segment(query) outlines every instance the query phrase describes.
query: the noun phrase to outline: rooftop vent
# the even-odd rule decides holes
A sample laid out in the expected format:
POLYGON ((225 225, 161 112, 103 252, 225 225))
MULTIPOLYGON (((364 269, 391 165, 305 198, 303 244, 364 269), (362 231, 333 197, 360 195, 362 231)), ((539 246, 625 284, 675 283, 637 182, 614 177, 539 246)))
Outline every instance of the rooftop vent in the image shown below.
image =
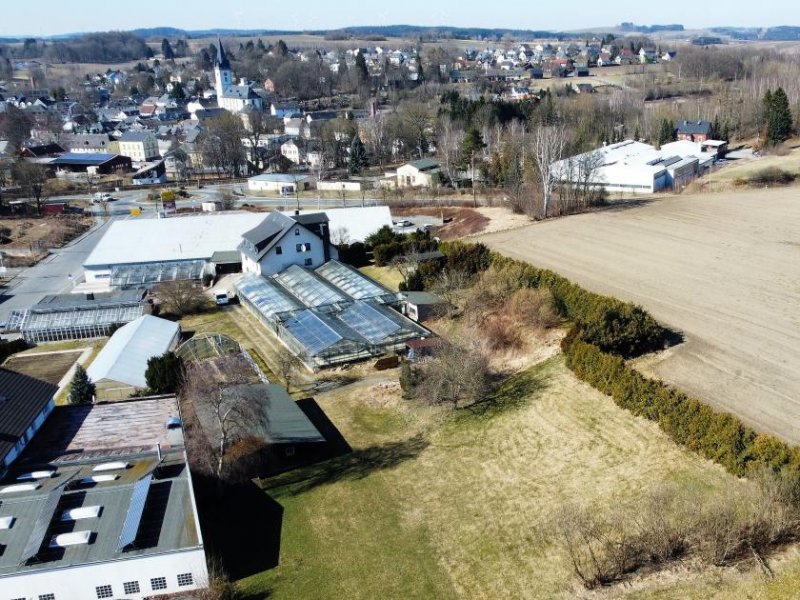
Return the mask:
POLYGON ((0 517, 0 530, 7 530, 12 527, 16 517, 10 516, 5 517, 0 517))
POLYGON ((28 484, 18 484, 7 486, 0 490, 0 494, 7 494, 23 492, 30 491, 34 491, 40 487, 38 484, 30 483, 28 484))
POLYGON ((91 531, 77 531, 79 532, 74 532, 57 535, 52 538, 49 544, 49 548, 59 548, 77 545, 88 544, 92 533, 91 531))
POLYGON ((56 474, 56 470, 42 470, 40 471, 35 471, 21 474, 17 477, 17 481, 27 481, 34 480, 47 479, 52 477, 56 474))
POLYGON ((105 463, 95 466, 93 469, 94 472, 99 472, 128 469, 129 463, 120 461, 118 462, 113 462, 105 463))
POLYGON ((101 510, 101 506, 86 506, 88 507, 83 507, 66 510, 62 513, 61 521, 74 521, 83 519, 96 518, 99 516, 101 510))

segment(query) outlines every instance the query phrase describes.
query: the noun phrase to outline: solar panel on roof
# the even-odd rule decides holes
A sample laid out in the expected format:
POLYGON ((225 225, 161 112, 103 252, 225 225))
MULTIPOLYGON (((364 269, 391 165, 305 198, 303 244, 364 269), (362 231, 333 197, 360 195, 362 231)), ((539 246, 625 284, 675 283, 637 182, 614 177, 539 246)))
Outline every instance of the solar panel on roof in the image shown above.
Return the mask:
POLYGON ((57 487, 50 492, 42 505, 33 528, 20 558, 19 564, 21 565, 29 561, 37 555, 44 541, 47 531, 52 520, 63 491, 63 484, 57 487))
POLYGON ((141 479, 135 484, 126 516, 120 536, 118 544, 117 551, 120 552, 135 541, 137 535, 148 494, 153 477, 152 473, 141 479))

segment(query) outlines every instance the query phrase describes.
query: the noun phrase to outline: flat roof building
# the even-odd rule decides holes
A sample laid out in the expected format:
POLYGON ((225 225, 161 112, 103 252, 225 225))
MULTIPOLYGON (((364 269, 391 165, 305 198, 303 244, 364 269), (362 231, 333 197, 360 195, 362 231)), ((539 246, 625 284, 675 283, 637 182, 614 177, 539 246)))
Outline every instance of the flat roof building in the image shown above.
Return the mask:
POLYGON ((0 484, 0 523, 9 523, 9 528, 0 528, 0 589, 7 598, 46 598, 64 600, 122 597, 139 600, 156 595, 193 591, 207 586, 208 573, 189 469, 185 455, 176 398, 161 397, 98 405, 57 407, 35 439, 0 484))
POLYGON ((648 194, 677 185, 683 185, 690 179, 700 173, 701 169, 713 162, 715 155, 703 153, 700 143, 681 141, 663 145, 660 149, 638 141, 627 140, 619 143, 607 145, 592 151, 555 162, 550 168, 561 184, 584 185, 588 179, 591 186, 600 187, 609 192, 648 194))

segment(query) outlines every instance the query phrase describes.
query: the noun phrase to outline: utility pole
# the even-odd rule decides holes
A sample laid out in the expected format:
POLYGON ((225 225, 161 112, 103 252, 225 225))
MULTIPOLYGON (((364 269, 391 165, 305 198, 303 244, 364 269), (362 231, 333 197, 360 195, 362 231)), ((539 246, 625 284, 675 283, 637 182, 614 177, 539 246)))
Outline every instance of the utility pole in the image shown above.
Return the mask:
POLYGON ((471 154, 471 182, 473 201, 473 207, 477 207, 476 195, 475 182, 475 177, 474 150, 471 154))

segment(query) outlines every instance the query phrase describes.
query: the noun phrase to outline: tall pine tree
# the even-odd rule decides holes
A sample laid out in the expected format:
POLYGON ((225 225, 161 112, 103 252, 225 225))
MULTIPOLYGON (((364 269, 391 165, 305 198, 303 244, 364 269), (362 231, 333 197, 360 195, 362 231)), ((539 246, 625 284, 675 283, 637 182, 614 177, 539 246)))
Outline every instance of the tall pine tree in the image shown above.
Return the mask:
POLYGON ((793 119, 789 104, 788 97, 783 89, 780 87, 772 93, 767 92, 764 101, 766 117, 766 136, 768 144, 778 144, 783 142, 791 137, 793 128, 793 119))
POLYGON ((68 397, 70 404, 87 404, 92 403, 95 393, 95 384, 91 382, 85 369, 80 365, 78 365, 73 377, 68 397))
POLYGON ((359 174, 367 167, 368 161, 365 146, 357 133, 353 139, 351 144, 348 168, 350 175, 355 175, 359 174))

